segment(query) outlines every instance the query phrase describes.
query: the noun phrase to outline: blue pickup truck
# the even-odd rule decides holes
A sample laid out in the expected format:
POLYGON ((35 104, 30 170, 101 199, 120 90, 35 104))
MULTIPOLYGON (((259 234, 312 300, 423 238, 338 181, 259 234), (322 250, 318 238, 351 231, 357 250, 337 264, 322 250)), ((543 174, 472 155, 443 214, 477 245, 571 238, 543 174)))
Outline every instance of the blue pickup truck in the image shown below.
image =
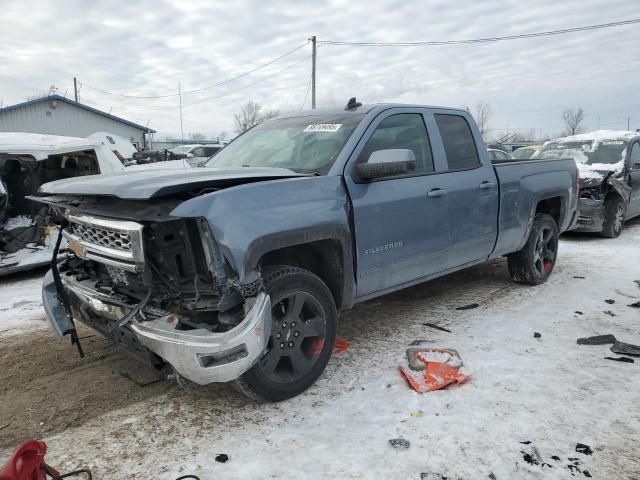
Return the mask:
POLYGON ((546 282, 557 260, 558 236, 575 222, 578 193, 576 164, 570 159, 514 161, 493 165, 472 117, 462 109, 386 104, 364 106, 352 99, 345 109, 321 110, 284 115, 261 123, 235 139, 200 168, 181 171, 150 171, 68 179, 46 184, 33 199, 51 206, 61 225, 57 248, 67 252, 65 260, 54 262, 43 283, 44 308, 56 333, 70 336, 82 354, 74 322, 87 324, 139 359, 156 368, 200 384, 232 381, 249 396, 265 401, 281 401, 303 392, 322 374, 334 348, 338 312, 366 300, 505 255, 513 280, 534 286, 546 282))

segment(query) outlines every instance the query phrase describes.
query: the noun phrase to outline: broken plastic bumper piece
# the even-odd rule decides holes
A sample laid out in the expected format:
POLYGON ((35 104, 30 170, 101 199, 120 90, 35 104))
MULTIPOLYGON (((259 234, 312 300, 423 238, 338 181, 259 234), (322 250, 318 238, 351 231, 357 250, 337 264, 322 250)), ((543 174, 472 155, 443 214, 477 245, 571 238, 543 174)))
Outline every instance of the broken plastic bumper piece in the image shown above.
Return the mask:
MULTIPOLYGON (((149 315, 136 314, 127 326, 137 338, 138 342, 170 364, 182 377, 202 385, 233 380, 245 373, 264 354, 271 331, 271 308, 269 295, 262 292, 247 300, 248 310, 244 318, 237 326, 226 332, 212 332, 203 328, 184 330, 176 329, 179 320, 177 316, 168 313, 151 319, 149 315)), ((74 318, 88 325, 103 334, 108 335, 106 329, 97 328, 95 321, 86 320, 98 318, 106 323, 120 320, 131 309, 119 304, 115 304, 112 298, 75 281, 63 278, 64 287, 71 300, 74 318)), ((43 287, 43 302, 48 319, 56 333, 60 335, 68 328, 68 321, 56 292, 51 274, 46 275, 43 287)))
POLYGON ((603 200, 594 200, 585 198, 581 198, 579 201, 578 208, 579 212, 576 223, 572 230, 587 232, 599 232, 603 229, 606 213, 603 200))

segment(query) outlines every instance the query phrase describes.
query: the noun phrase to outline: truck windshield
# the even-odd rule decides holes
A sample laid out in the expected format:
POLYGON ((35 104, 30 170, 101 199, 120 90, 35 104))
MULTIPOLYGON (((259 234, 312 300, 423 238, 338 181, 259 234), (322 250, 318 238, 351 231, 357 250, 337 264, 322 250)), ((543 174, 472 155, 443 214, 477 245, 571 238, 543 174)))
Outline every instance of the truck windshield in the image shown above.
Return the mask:
POLYGON ((269 120, 249 130, 222 149, 203 166, 211 168, 246 167, 272 167, 289 169, 299 173, 313 173, 326 174, 332 166, 347 140, 365 115, 361 114, 344 114, 342 115, 310 116, 269 120))
POLYGON ((587 165, 598 164, 615 164, 624 159, 624 155, 626 151, 627 142, 622 140, 585 140, 583 141, 555 142, 551 142, 545 145, 539 150, 535 156, 537 158, 572 158, 576 161, 587 165))

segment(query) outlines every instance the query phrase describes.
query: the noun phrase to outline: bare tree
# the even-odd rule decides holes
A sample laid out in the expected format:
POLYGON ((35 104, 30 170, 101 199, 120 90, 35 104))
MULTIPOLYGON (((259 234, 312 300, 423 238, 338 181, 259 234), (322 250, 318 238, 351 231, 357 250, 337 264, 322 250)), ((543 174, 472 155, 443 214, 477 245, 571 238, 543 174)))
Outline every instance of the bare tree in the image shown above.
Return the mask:
POLYGON ((492 113, 492 110, 489 104, 481 100, 476 106, 474 117, 483 138, 486 140, 486 136, 488 132, 488 126, 490 117, 492 113))
POLYGON ((530 128, 530 129, 524 132, 518 132, 515 136, 512 141, 517 142, 535 142, 537 139, 536 129, 534 128, 530 128))
POLYGON ((581 125, 584 119, 584 113, 582 108, 572 109, 565 109, 563 113, 563 117, 565 124, 565 135, 574 135, 581 132, 583 129, 581 125))
POLYGON ((526 132, 524 134, 524 140, 527 141, 533 142, 537 141, 538 138, 537 133, 535 128, 531 128, 526 132))
POLYGON ((249 101, 241 108, 240 112, 234 114, 234 128, 237 133, 241 133, 264 120, 278 115, 278 111, 274 110, 262 113, 262 105, 253 101, 249 101))
POLYGON ((196 142, 205 140, 206 138, 206 136, 204 134, 200 133, 194 133, 191 135, 191 139, 196 142))

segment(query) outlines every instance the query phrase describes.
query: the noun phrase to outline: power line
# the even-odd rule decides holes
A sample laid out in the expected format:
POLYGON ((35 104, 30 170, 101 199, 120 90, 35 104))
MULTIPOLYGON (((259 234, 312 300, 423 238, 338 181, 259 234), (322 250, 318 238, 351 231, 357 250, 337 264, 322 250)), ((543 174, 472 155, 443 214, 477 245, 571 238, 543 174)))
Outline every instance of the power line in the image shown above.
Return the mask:
POLYGON ((371 42, 349 41, 317 40, 318 44, 358 46, 372 46, 376 47, 381 46, 435 46, 465 44, 483 43, 539 37, 571 33, 608 28, 640 23, 640 19, 632 19, 622 21, 556 30, 532 33, 503 36, 472 39, 456 40, 430 41, 406 42, 371 42))
POLYGON ((312 82, 312 77, 310 77, 307 89, 305 94, 304 99, 301 106, 299 110, 302 111, 303 108, 306 103, 311 86, 312 82))
POLYGON ((238 88, 213 97, 208 97, 184 106, 184 107, 188 107, 226 96, 234 93, 241 90, 248 88, 268 79, 278 75, 283 72, 290 69, 304 61, 309 59, 312 55, 309 55, 302 58, 295 62, 290 64, 282 69, 275 72, 258 80, 238 88))
MULTIPOLYGON (((182 95, 200 92, 206 90, 220 86, 234 81, 249 75, 270 65, 294 53, 307 45, 307 43, 305 43, 268 62, 248 71, 233 77, 217 83, 203 87, 191 90, 186 90, 182 91, 182 95)), ((140 96, 136 95, 120 94, 94 87, 82 81, 80 85, 107 95, 125 98, 148 99, 170 98, 179 96, 178 93, 159 95, 140 96)))
MULTIPOLYGON (((262 78, 238 88, 229 91, 222 94, 211 97, 207 97, 191 103, 183 105, 182 108, 186 108, 213 100, 218 99, 245 89, 260 83, 266 80, 278 75, 283 72, 290 69, 304 61, 309 59, 312 55, 308 55, 298 60, 275 72, 262 78)), ((148 108, 144 110, 166 110, 176 108, 170 105, 156 108, 148 108)))

